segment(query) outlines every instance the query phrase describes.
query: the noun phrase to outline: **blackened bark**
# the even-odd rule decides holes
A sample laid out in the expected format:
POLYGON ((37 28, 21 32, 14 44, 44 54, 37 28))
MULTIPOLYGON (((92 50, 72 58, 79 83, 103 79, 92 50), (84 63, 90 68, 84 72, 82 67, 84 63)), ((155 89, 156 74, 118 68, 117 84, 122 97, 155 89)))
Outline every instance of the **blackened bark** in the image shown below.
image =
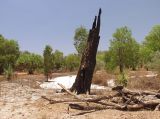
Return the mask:
POLYGON ((99 34, 100 30, 101 13, 101 9, 99 9, 98 20, 96 15, 93 23, 92 28, 92 30, 91 28, 89 34, 86 47, 82 55, 81 62, 77 75, 76 79, 70 90, 72 91, 76 91, 78 93, 76 94, 81 94, 89 92, 90 94, 90 90, 93 74, 95 68, 96 62, 96 58, 97 50, 100 38, 99 34))

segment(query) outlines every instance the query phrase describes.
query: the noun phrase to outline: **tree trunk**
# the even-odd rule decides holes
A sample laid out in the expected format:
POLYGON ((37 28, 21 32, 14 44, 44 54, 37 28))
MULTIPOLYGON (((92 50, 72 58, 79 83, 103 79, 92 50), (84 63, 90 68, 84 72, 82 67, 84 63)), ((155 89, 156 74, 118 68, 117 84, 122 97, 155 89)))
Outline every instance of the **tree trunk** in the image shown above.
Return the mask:
POLYGON ((81 62, 77 75, 76 79, 70 90, 72 91, 76 91, 78 95, 79 94, 85 93, 89 92, 90 94, 90 90, 93 74, 95 68, 96 62, 96 58, 97 50, 99 42, 100 36, 99 37, 100 27, 100 21, 101 13, 101 9, 99 9, 98 19, 97 21, 97 17, 96 15, 93 23, 92 28, 91 30, 90 30, 88 38, 86 47, 82 55, 81 62))
POLYGON ((122 74, 124 70, 124 61, 123 56, 124 56, 123 52, 123 48, 121 47, 120 46, 118 54, 119 56, 119 65, 120 73, 122 74))

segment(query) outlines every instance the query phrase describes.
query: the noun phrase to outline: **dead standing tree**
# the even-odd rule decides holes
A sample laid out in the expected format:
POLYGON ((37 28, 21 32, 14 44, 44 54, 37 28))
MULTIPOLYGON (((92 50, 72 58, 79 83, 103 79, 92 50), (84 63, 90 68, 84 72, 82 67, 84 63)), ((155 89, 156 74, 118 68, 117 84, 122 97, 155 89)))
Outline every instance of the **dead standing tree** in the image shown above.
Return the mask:
POLYGON ((78 93, 76 94, 81 94, 89 92, 90 94, 90 90, 93 74, 95 68, 96 62, 96 56, 99 42, 100 38, 99 34, 100 30, 101 13, 101 9, 99 9, 98 20, 96 15, 93 23, 92 28, 91 30, 90 30, 88 38, 86 47, 83 53, 81 60, 81 62, 76 79, 74 83, 71 88, 71 91, 75 91, 78 93))

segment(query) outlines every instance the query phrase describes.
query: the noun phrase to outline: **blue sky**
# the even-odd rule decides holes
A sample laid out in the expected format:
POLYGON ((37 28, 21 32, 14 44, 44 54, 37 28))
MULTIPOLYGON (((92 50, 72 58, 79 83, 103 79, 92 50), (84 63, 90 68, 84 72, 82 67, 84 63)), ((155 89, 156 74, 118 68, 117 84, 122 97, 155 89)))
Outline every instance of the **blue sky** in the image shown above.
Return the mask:
POLYGON ((160 24, 160 0, 0 0, 0 34, 9 39, 14 39, 18 41, 21 50, 27 50, 31 52, 42 54, 44 49, 45 45, 50 44, 53 48, 53 50, 57 49, 65 53, 65 55, 76 52, 73 43, 74 32, 76 28, 82 25, 88 29, 91 27, 95 14, 96 16, 100 7, 102 8, 102 19, 101 30, 100 34, 101 38, 99 46, 99 50, 104 50, 108 49, 109 45, 109 41, 117 28, 124 26, 128 26, 132 31, 133 37, 139 42, 143 42, 144 38, 155 24, 160 24))

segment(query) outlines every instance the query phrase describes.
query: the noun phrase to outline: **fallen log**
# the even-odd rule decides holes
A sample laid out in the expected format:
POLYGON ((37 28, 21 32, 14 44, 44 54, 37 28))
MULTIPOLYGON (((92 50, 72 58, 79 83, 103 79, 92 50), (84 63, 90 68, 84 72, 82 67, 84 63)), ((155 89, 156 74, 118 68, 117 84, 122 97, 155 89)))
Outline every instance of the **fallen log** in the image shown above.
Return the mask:
POLYGON ((132 91, 128 89, 124 88, 122 90, 123 94, 124 93, 132 95, 155 95, 159 96, 160 94, 160 93, 148 91, 142 91, 136 92, 138 91, 132 91))
POLYGON ((62 84, 58 84, 64 91, 73 97, 73 98, 54 99, 48 98, 46 96, 42 96, 42 98, 47 100, 52 104, 58 103, 62 103, 69 104, 69 107, 73 109, 84 110, 97 110, 108 109, 127 110, 131 111, 144 110, 156 110, 156 111, 160 110, 160 99, 156 96, 160 94, 159 93, 147 91, 133 91, 126 88, 121 87, 116 87, 113 89, 119 93, 112 95, 106 96, 102 95, 104 96, 81 95, 77 95, 66 89, 62 84))
MULTIPOLYGON (((114 97, 112 96, 108 96, 110 97, 106 96, 93 99, 82 99, 77 96, 65 88, 62 84, 58 84, 60 87, 61 85, 61 89, 62 88, 69 94, 73 96, 77 99, 82 101, 91 102, 92 102, 103 105, 108 106, 113 109, 117 109, 124 110, 125 106, 122 106, 118 104, 112 102, 108 102, 102 103, 104 102, 98 102, 106 99, 110 99, 114 97)), ((79 109, 84 109, 84 105, 83 108, 81 107, 83 106, 79 106, 78 104, 75 104, 73 107, 73 103, 71 107, 72 108, 77 109, 75 108, 79 109)), ((89 109, 88 107, 87 109, 89 109)))
POLYGON ((81 102, 81 101, 74 99, 60 99, 56 100, 48 98, 46 96, 42 96, 40 97, 48 101, 49 101, 50 104, 62 103, 71 102, 81 102))
POLYGON ((151 100, 145 101, 143 102, 145 106, 156 106, 160 104, 160 99, 155 99, 157 100, 151 100))
POLYGON ((134 105, 128 105, 126 106, 127 110, 132 111, 136 111, 144 108, 144 105, 140 104, 136 104, 134 105))
POLYGON ((112 106, 90 106, 77 104, 69 104, 69 107, 73 109, 81 110, 85 111, 92 110, 98 110, 111 109, 116 109, 112 106))
POLYGON ((123 87, 124 86, 116 86, 111 89, 118 92, 123 92, 124 94, 135 95, 154 95, 158 97, 159 99, 160 97, 160 93, 158 92, 144 91, 133 91, 123 87))
POLYGON ((109 102, 98 102, 98 104, 99 104, 112 107, 112 109, 125 110, 125 106, 121 105, 111 102, 107 101, 109 102))

